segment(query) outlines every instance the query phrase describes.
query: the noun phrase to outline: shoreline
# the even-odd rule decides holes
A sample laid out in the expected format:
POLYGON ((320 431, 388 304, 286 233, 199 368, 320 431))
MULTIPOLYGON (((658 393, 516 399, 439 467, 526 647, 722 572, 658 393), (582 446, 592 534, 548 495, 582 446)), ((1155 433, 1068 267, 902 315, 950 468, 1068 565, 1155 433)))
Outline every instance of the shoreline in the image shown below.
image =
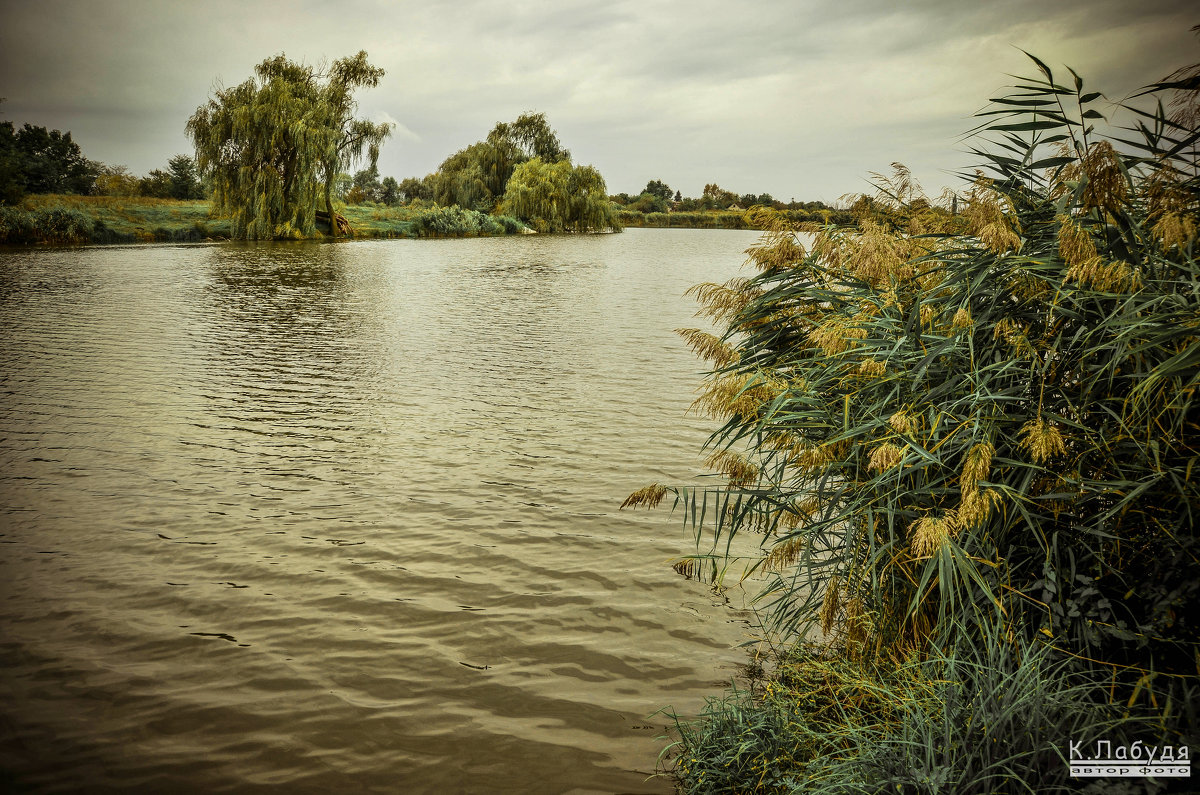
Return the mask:
MULTIPOLYGON (((0 246, 18 248, 42 245, 112 245, 223 242, 234 240, 229 218, 212 218, 210 201, 122 197, 43 194, 27 196, 19 206, 0 206, 0 246)), ((535 231, 515 218, 462 210, 456 206, 447 208, 405 205, 391 206, 367 204, 346 206, 342 212, 354 231, 343 239, 405 239, 481 237, 526 234, 535 231)), ((617 209, 622 228, 762 230, 747 220, 745 212, 733 210, 692 212, 648 213, 617 209)), ((790 221, 841 221, 841 212, 815 213, 799 210, 782 212, 790 221)), ((296 240, 321 241, 341 239, 319 232, 296 240)))

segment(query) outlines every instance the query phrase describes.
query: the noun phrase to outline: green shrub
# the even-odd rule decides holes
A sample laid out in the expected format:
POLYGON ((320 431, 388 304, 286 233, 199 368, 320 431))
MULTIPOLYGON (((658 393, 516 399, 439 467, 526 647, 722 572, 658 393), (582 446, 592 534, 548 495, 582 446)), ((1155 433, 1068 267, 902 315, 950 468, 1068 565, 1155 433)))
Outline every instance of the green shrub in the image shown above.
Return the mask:
POLYGON ((103 219, 96 217, 93 221, 93 225, 91 237, 91 242, 96 243, 108 243, 119 242, 118 234, 107 225, 103 219))
POLYGON ((35 220, 32 214, 16 207, 6 206, 0 206, 0 244, 13 245, 29 244, 37 241, 37 233, 35 220))
POLYGON ((418 212, 411 217, 418 236, 442 237, 447 236, 470 236, 479 234, 487 218, 486 214, 473 210, 465 209, 457 205, 446 207, 436 207, 418 212))
POLYGON ((480 225, 479 230, 480 234, 487 235, 500 235, 505 234, 505 228, 496 217, 486 213, 479 223, 480 225))
POLYGON ((501 227, 503 234, 518 234, 526 227, 519 220, 511 216, 505 215, 491 216, 501 227))
POLYGON ((34 222, 39 240, 47 242, 72 244, 90 242, 93 228, 93 222, 90 216, 78 210, 60 207, 39 209, 34 215, 34 222))

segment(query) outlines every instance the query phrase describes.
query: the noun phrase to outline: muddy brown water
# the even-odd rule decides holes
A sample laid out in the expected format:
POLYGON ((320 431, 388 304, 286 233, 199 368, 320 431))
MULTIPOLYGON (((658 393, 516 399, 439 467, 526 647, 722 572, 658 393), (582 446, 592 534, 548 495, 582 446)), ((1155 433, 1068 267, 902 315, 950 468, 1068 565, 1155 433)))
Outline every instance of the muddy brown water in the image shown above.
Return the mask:
POLYGON ((645 484, 695 479, 711 422, 685 417, 703 368, 672 329, 700 324, 685 288, 738 275, 755 232, 633 229, 619 235, 278 245, 210 245, 7 250, 0 259, 0 786, 35 791, 669 793, 668 781, 650 778, 664 741, 663 706, 694 714, 744 660, 749 613, 672 572, 669 561, 691 549, 688 532, 669 512, 617 511, 623 497, 645 484))

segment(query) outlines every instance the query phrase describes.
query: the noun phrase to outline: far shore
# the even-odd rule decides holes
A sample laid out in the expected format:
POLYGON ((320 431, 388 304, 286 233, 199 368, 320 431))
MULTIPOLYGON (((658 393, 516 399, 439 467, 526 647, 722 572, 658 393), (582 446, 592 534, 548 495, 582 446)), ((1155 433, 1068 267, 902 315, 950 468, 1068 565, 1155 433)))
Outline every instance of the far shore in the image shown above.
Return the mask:
MULTIPOLYGON (((75 244, 112 244, 221 241, 232 239, 229 219, 212 217, 210 202, 133 197, 59 195, 28 195, 18 207, 0 207, 0 245, 75 244)), ((527 234, 533 231, 514 219, 498 219, 505 224, 491 224, 491 216, 475 215, 488 223, 473 231, 440 233, 420 223, 421 216, 439 208, 423 203, 391 206, 368 203, 348 206, 341 210, 352 228, 351 238, 404 238, 486 236, 497 234, 527 234)), ((618 208, 620 225, 633 228, 713 229, 755 229, 742 210, 719 210, 690 212, 644 213, 618 208)), ((813 215, 803 211, 784 211, 796 221, 843 221, 840 212, 813 215)), ((310 239, 332 239, 328 234, 319 230, 310 239)))

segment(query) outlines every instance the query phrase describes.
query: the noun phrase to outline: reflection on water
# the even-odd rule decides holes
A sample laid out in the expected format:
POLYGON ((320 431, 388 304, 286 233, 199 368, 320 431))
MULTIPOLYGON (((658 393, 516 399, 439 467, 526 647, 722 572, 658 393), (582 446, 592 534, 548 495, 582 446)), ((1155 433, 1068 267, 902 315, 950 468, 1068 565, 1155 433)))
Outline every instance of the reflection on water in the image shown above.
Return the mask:
POLYGON ((735 275, 752 233, 635 229, 615 236, 289 245, 142 247, 0 253, 0 550, 1 782, 47 791, 103 790, 479 792, 669 792, 652 773, 665 721, 646 716, 665 704, 693 711, 739 661, 746 616, 671 572, 668 560, 686 550, 687 536, 663 516, 615 511, 623 496, 650 481, 693 477, 706 424, 682 419, 700 367, 671 331, 695 323, 685 287, 735 275))

